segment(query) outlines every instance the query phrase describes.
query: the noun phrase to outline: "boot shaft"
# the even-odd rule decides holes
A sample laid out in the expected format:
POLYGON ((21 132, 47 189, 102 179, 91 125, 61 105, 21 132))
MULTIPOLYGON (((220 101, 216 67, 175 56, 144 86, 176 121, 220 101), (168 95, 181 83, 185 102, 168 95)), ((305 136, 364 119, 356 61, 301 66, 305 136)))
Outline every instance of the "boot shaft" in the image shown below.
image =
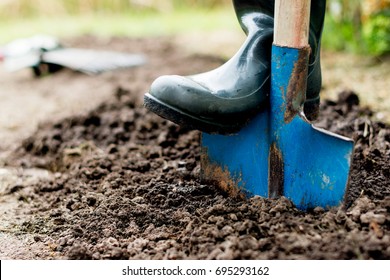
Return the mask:
MULTIPOLYGON (((252 14, 252 19, 254 14, 258 14, 256 18, 274 18, 274 12, 275 0, 233 0, 234 8, 239 22, 242 28, 247 35, 250 28, 248 21, 245 21, 246 16, 252 14)), ((325 15, 326 5, 326 0, 312 0, 311 3, 310 28, 310 31, 315 38, 316 36, 317 40, 321 37, 325 15)), ((268 25, 270 23, 267 21, 260 21, 255 22, 258 26, 264 24, 268 25)))
POLYGON ((256 32, 260 28, 269 28, 273 29, 274 5, 274 1, 254 0, 233 0, 233 3, 237 18, 243 31, 247 34, 251 32, 256 32))

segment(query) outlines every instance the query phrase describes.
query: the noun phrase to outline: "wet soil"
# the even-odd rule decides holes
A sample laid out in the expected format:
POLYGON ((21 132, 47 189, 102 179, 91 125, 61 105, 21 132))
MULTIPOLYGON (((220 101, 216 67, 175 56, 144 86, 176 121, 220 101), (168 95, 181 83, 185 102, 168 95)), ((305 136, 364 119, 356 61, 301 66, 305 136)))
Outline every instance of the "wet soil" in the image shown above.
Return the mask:
MULTIPOLYGON (((14 258, 57 259, 390 259, 390 125, 373 120, 374 111, 360 106, 358 96, 352 92, 341 92, 337 101, 323 101, 318 126, 354 139, 356 143, 349 188, 344 206, 328 209, 316 208, 306 212, 299 211, 287 198, 269 199, 258 197, 247 199, 231 197, 213 184, 200 180, 200 134, 178 126, 145 110, 142 105, 142 97, 153 78, 166 73, 188 74, 213 68, 221 63, 219 59, 206 56, 190 56, 180 53, 166 40, 134 41, 116 38, 110 45, 144 47, 151 60, 147 67, 118 72, 116 79, 106 81, 115 84, 115 89, 107 100, 89 111, 41 124, 38 129, 22 142, 6 160, 5 166, 14 178, 1 189, 1 202, 14 201, 13 207, 2 213, 3 222, 0 233, 27 240, 22 247, 28 253, 8 256, 14 258), (6 218, 6 214, 18 216, 18 220, 6 218)), ((86 47, 92 39, 79 43, 86 47)), ((65 71, 55 75, 68 75, 65 71)))

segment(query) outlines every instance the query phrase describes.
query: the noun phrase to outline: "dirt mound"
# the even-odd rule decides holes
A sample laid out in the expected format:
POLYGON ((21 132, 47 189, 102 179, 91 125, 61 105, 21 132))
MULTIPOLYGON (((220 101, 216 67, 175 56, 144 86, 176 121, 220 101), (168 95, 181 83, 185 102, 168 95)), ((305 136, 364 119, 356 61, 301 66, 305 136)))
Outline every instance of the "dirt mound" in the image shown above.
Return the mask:
POLYGON ((31 218, 17 228, 20 233, 34 234, 36 242, 51 244, 52 258, 91 259, 389 259, 390 255, 390 170, 390 126, 371 120, 372 112, 368 109, 359 107, 359 98, 353 93, 343 92, 337 102, 324 101, 318 125, 334 132, 353 138, 356 142, 350 186, 345 207, 334 208, 329 211, 319 208, 305 213, 297 210, 291 202, 285 198, 273 200, 256 197, 246 200, 229 197, 221 190, 212 185, 199 180, 200 161, 199 132, 183 129, 146 111, 139 102, 139 96, 126 89, 118 88, 114 98, 86 114, 68 118, 56 123, 46 123, 32 136, 25 140, 9 164, 26 167, 37 167, 47 169, 55 173, 52 179, 43 180, 36 184, 10 189, 9 194, 17 194, 20 200, 31 209, 31 218))

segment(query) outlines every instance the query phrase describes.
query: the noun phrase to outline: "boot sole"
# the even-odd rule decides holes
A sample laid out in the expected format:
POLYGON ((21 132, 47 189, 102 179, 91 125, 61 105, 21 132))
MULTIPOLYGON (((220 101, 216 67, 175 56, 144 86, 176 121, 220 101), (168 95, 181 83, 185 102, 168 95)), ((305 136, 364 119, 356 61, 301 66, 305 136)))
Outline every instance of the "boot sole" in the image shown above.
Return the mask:
POLYGON ((162 102, 147 92, 144 96, 144 107, 153 112, 161 117, 171 121, 183 127, 193 130, 199 130, 211 134, 220 134, 227 135, 236 133, 244 126, 245 126, 248 120, 242 120, 242 121, 235 119, 233 124, 228 125, 221 123, 200 118, 189 114, 162 102))

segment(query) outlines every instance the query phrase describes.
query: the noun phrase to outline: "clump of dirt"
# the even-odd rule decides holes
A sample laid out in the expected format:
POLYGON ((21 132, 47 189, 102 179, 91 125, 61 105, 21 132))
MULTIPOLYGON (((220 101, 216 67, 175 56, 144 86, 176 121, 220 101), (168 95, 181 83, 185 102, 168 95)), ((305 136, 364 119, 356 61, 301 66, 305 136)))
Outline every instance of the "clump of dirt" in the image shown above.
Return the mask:
POLYGON ((390 259, 390 253, 390 160, 390 125, 372 120, 372 113, 369 109, 360 107, 357 95, 351 92, 343 92, 337 102, 324 101, 318 125, 334 132, 353 138, 356 142, 350 186, 345 207, 332 208, 328 212, 321 208, 316 208, 306 213, 299 211, 287 198, 269 199, 254 197, 247 200, 229 197, 224 191, 199 179, 200 161, 199 132, 186 130, 145 110, 138 101, 140 96, 127 89, 118 88, 114 98, 88 113, 64 119, 60 122, 43 124, 36 133, 24 141, 9 163, 16 166, 44 168, 56 173, 54 177, 29 186, 19 187, 17 193, 27 208, 31 209, 31 217, 18 228, 19 233, 34 234, 36 242, 49 242, 53 258, 88 259, 390 259))

